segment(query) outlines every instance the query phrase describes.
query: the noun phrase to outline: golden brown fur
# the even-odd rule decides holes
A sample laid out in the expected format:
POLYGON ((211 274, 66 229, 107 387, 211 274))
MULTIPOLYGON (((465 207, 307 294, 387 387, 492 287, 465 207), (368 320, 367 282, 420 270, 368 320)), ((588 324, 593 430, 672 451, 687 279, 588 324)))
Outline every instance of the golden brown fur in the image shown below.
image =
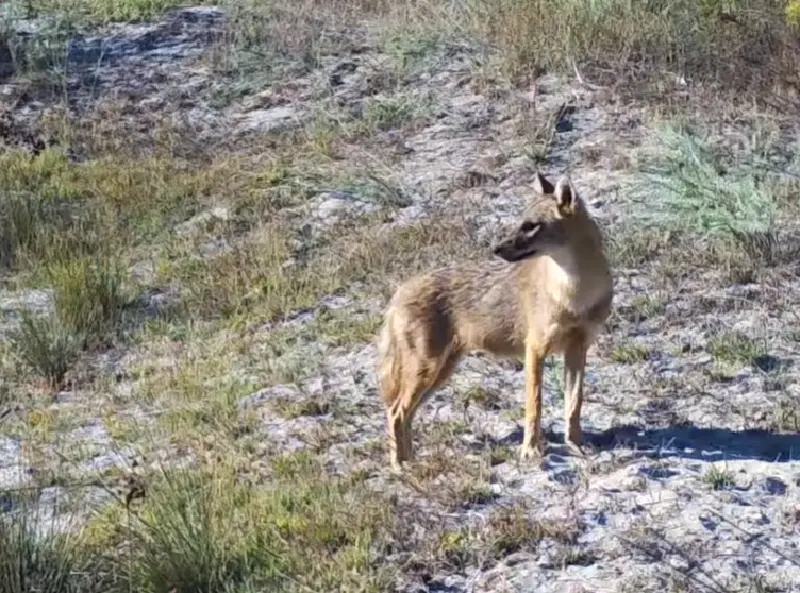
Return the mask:
POLYGON ((540 195, 527 208, 520 224, 493 248, 498 259, 478 265, 447 267, 411 278, 399 287, 388 306, 379 341, 378 379, 387 412, 391 467, 400 470, 402 462, 413 459, 411 432, 415 412, 428 394, 446 383, 460 359, 471 351, 483 351, 504 357, 525 357, 526 385, 526 412, 521 456, 542 455, 541 422, 541 393, 543 362, 549 354, 564 354, 566 442, 580 453, 581 436, 580 417, 586 352, 609 314, 613 296, 612 280, 599 229, 569 180, 565 176, 554 186, 539 173, 534 186, 540 195))

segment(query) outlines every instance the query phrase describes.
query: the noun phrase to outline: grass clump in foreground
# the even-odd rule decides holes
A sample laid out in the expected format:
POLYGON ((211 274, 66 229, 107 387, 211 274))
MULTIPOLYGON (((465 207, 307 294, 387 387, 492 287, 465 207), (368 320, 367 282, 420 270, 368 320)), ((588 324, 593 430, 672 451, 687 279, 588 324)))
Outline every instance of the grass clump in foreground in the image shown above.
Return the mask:
POLYGON ((54 287, 55 314, 62 323, 76 334, 88 340, 101 337, 117 326, 121 319, 124 307, 127 303, 128 299, 123 286, 124 272, 119 261, 113 258, 83 258, 69 261, 64 264, 50 267, 47 271, 50 285, 54 287))
POLYGON ((129 299, 123 287, 123 271, 116 260, 104 258, 92 260, 88 259, 73 260, 49 267, 45 273, 53 290, 54 312, 38 317, 27 311, 23 311, 20 326, 12 332, 11 339, 22 361, 46 380, 54 388, 58 387, 72 364, 79 356, 81 352, 112 336, 121 321, 124 309, 129 299))
POLYGON ((767 355, 767 339, 762 336, 752 337, 740 331, 723 332, 713 337, 709 342, 708 347, 709 352, 719 361, 731 364, 746 364, 755 366, 759 358, 767 355))
POLYGON ((36 496, 28 493, 1 492, 0 503, 11 510, 0 516, 0 593, 76 593, 80 592, 83 560, 78 536, 55 531, 56 523, 53 519, 46 519, 47 514, 40 506, 36 496))
POLYGON ((344 593, 374 593, 395 589, 398 577, 429 576, 441 569, 461 571, 476 563, 486 567, 514 552, 533 549, 545 538, 560 544, 572 543, 582 530, 576 522, 536 521, 528 508, 518 507, 493 513, 488 522, 463 529, 428 511, 423 517, 414 504, 396 504, 366 484, 364 472, 341 476, 331 475, 313 454, 302 452, 274 457, 268 465, 256 464, 247 481, 237 468, 240 463, 212 464, 183 469, 163 469, 137 481, 130 495, 95 514, 81 529, 60 534, 36 522, 40 516, 50 516, 50 509, 32 495, 30 504, 23 506, 14 497, 14 510, 0 522, 0 540, 4 554, 0 559, 0 593, 129 593, 161 593, 175 590, 187 593, 338 591, 344 593), (422 533, 412 526, 425 525, 422 533))
POLYGON ((26 311, 22 314, 20 326, 10 334, 11 341, 21 361, 45 380, 51 388, 56 389, 62 382, 74 361, 79 357, 81 350, 81 338, 64 326, 58 318, 50 316, 38 317, 26 311))
POLYGON ((253 593, 266 590, 278 592, 314 591, 385 592, 393 577, 388 565, 381 562, 384 550, 392 538, 394 518, 382 497, 366 488, 361 477, 331 477, 313 456, 301 453, 274 459, 269 487, 255 489, 241 481, 233 467, 207 467, 183 470, 162 470, 145 483, 127 509, 123 501, 95 516, 83 529, 60 533, 53 529, 65 516, 45 520, 53 509, 33 494, 24 500, 10 493, 2 498, 14 508, 0 520, 0 593, 121 593, 125 592, 160 593, 177 590, 186 593, 253 593))
POLYGON ((731 471, 725 467, 721 467, 718 465, 712 465, 708 472, 703 475, 702 480, 714 490, 724 490, 733 487, 735 483, 735 477, 732 471, 731 471))
MULTIPOLYGON (((115 550, 99 559, 106 572, 120 575, 118 590, 151 593, 176 590, 186 593, 215 593, 269 591, 282 592, 311 591, 379 592, 387 589, 392 575, 381 561, 385 544, 392 538, 394 518, 386 501, 366 487, 361 476, 331 477, 313 456, 301 453, 274 459, 268 486, 256 489, 242 482, 232 467, 211 467, 189 470, 163 470, 147 483, 145 500, 132 506, 127 525, 114 530, 90 524, 89 530, 100 537, 88 545, 97 550, 115 550)), ((124 519, 124 514, 104 514, 99 521, 124 519)))

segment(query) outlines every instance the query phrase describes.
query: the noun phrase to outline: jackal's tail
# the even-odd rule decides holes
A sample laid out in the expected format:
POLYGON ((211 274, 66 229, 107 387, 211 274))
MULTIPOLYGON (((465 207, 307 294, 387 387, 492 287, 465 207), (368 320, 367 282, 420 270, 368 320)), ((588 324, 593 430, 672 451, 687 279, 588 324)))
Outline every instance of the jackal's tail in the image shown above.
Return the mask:
POLYGON ((398 398, 401 387, 403 362, 401 358, 403 354, 403 349, 399 343, 395 329, 395 318, 394 311, 388 311, 379 335, 378 346, 377 372, 378 384, 384 403, 389 407, 398 398))

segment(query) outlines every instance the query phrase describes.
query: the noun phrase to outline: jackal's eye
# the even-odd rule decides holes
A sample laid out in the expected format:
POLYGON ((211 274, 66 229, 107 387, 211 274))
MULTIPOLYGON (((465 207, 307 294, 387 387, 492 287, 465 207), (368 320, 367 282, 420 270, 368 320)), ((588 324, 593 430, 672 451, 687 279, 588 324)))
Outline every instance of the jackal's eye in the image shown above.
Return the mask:
POLYGON ((520 232, 527 234, 534 232, 540 225, 529 220, 524 220, 520 227, 520 232))

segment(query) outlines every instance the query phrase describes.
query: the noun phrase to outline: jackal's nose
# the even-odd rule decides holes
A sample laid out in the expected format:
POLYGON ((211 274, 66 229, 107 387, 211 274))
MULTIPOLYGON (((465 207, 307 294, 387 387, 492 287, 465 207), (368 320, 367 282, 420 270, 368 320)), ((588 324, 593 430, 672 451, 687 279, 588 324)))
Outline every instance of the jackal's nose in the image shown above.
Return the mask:
POLYGON ((503 259, 510 261, 514 258, 514 254, 516 250, 514 248, 513 242, 507 240, 497 244, 492 250, 495 256, 499 256, 503 259))

